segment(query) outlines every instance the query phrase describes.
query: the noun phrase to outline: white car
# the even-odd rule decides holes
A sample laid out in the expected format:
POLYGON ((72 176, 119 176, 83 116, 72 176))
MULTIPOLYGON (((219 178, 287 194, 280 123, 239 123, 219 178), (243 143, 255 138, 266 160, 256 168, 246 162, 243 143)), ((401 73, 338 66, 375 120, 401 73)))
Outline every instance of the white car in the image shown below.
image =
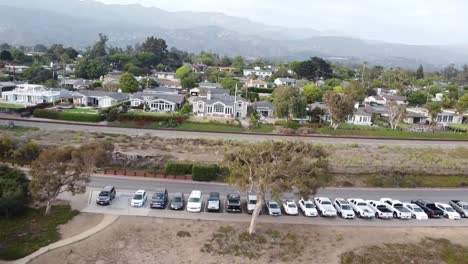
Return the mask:
POLYGON ((258 198, 257 195, 251 194, 248 195, 247 204, 247 212, 250 214, 252 214, 255 209, 257 202, 258 198))
POLYGON ((367 218, 369 219, 374 218, 374 212, 363 199, 355 198, 350 198, 352 199, 348 199, 348 201, 356 214, 357 214, 357 217, 362 218, 367 218))
POLYGON ((407 208, 403 206, 403 203, 397 200, 394 200, 390 198, 382 198, 380 201, 386 204, 389 209, 393 212, 393 216, 394 218, 405 219, 411 219, 412 215, 411 211, 407 208))
POLYGON ((147 194, 145 190, 138 190, 134 195, 131 201, 131 206, 134 207, 143 207, 147 199, 147 194))
POLYGON ((187 201, 187 205, 186 207, 188 212, 201 212, 202 204, 202 192, 197 190, 193 190, 195 191, 192 191, 187 201))
POLYGON ((316 207, 312 201, 310 200, 305 200, 302 198, 298 201, 299 207, 306 217, 313 217, 318 216, 318 213, 316 207))
POLYGON ((412 214, 412 218, 416 219, 417 220, 428 220, 428 216, 418 205, 410 203, 403 203, 403 204, 412 214))
POLYGON ((367 204, 372 208, 375 213, 375 217, 377 218, 388 219, 393 218, 393 214, 391 210, 387 207, 387 205, 379 201, 370 200, 366 200, 367 204))
POLYGON ((461 215, 454 209, 449 205, 447 204, 439 203, 435 203, 436 207, 443 211, 444 217, 445 217, 451 220, 459 220, 461 219, 461 215))
POLYGON ((314 200, 315 203, 318 211, 321 216, 334 217, 338 216, 337 215, 337 212, 332 203, 330 199, 325 197, 315 197, 314 200))
POLYGON ((290 215, 298 215, 298 208, 295 202, 296 201, 290 200, 284 200, 282 205, 284 210, 285 214, 290 215))
POLYGON ((334 207, 336 208, 338 215, 345 219, 353 219, 355 218, 355 214, 349 202, 344 199, 340 198, 336 198, 334 201, 334 207))
POLYGON ((270 201, 266 204, 268 211, 269 215, 274 216, 282 216, 281 209, 278 203, 274 201, 270 201))

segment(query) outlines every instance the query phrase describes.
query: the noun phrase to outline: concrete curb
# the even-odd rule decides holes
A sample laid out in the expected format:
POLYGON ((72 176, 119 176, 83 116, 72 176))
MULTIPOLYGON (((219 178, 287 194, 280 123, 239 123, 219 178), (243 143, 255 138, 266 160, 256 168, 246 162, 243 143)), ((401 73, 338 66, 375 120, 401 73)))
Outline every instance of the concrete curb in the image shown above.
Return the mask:
POLYGON ((104 217, 100 223, 94 227, 88 230, 73 237, 58 241, 54 243, 47 246, 41 248, 35 252, 21 259, 15 261, 14 263, 25 264, 29 262, 35 258, 40 256, 52 250, 56 249, 78 242, 83 240, 103 230, 113 224, 119 217, 118 215, 104 215, 104 217))

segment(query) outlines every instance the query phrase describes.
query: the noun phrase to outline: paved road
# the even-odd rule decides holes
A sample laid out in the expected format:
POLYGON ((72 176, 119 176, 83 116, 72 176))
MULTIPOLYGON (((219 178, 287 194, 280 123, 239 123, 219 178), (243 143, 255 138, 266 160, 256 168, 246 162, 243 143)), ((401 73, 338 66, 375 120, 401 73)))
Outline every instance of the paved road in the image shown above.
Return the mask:
MULTIPOLYGON (((137 189, 145 189, 151 195, 156 188, 167 188, 171 197, 174 192, 182 192, 188 195, 192 190, 197 189, 205 193, 203 206, 206 205, 207 194, 213 191, 220 192, 222 197, 237 189, 224 184, 214 183, 201 183, 167 180, 102 176, 93 176, 89 185, 89 191, 86 197, 87 204, 82 211, 88 212, 112 214, 185 219, 196 219, 222 221, 249 222, 250 218, 245 212, 245 193, 242 194, 244 207, 242 214, 229 214, 222 209, 223 213, 190 213, 185 211, 155 210, 148 208, 148 203, 142 208, 133 208, 129 206, 132 195, 137 189), (117 198, 111 206, 97 206, 94 202, 100 188, 108 185, 114 185, 118 192, 117 198)), ((451 199, 457 199, 468 200, 468 189, 359 189, 337 188, 327 188, 319 191, 318 196, 326 196, 332 199, 339 197, 346 198, 354 197, 366 199, 378 199, 386 197, 407 201, 417 198, 423 198, 433 200, 437 202, 447 202, 451 199)), ((326 218, 308 218, 301 216, 283 216, 276 218, 264 215, 260 217, 260 222, 292 224, 334 225, 353 226, 390 226, 394 227, 421 226, 468 226, 468 219, 463 219, 459 221, 452 221, 445 219, 433 219, 426 221, 406 220, 365 220, 361 219, 347 220, 336 218, 332 219, 326 218)))
MULTIPOLYGON (((34 127, 46 130, 79 131, 84 131, 124 135, 136 135, 141 136, 148 135, 157 137, 172 138, 181 138, 192 139, 201 138, 208 139, 251 141, 270 140, 298 140, 315 143, 359 144, 370 145, 390 145, 413 146, 424 146, 449 148, 464 147, 468 147, 468 141, 426 141, 422 140, 374 139, 350 138, 326 137, 306 137, 284 136, 262 135, 256 135, 228 133, 195 132, 183 131, 152 130, 148 129, 121 128, 98 126, 76 125, 31 122, 27 121, 15 121, 15 126, 34 127)), ((0 125, 7 126, 8 120, 0 120, 0 125)))

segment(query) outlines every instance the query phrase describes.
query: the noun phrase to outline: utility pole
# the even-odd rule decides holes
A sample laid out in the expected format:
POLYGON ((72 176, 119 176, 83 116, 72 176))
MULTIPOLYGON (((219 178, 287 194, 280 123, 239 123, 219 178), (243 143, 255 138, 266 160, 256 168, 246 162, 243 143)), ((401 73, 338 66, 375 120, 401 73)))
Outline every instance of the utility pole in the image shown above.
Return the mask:
POLYGON ((236 82, 235 93, 235 95, 233 109, 233 114, 235 120, 236 117, 236 109, 237 95, 238 87, 236 82))

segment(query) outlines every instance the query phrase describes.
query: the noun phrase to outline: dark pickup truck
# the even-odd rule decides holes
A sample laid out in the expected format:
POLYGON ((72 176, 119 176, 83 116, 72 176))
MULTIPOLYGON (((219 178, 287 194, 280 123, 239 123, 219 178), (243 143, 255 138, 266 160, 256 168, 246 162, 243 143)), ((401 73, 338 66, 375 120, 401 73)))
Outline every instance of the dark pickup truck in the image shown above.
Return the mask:
POLYGON ((228 194, 226 198, 226 211, 229 212, 242 212, 241 203, 241 198, 239 194, 228 194))
POLYGON ((422 208, 425 213, 431 218, 439 218, 443 217, 444 214, 443 211, 436 207, 435 203, 425 200, 414 200, 410 202, 413 203, 417 205, 422 208))

